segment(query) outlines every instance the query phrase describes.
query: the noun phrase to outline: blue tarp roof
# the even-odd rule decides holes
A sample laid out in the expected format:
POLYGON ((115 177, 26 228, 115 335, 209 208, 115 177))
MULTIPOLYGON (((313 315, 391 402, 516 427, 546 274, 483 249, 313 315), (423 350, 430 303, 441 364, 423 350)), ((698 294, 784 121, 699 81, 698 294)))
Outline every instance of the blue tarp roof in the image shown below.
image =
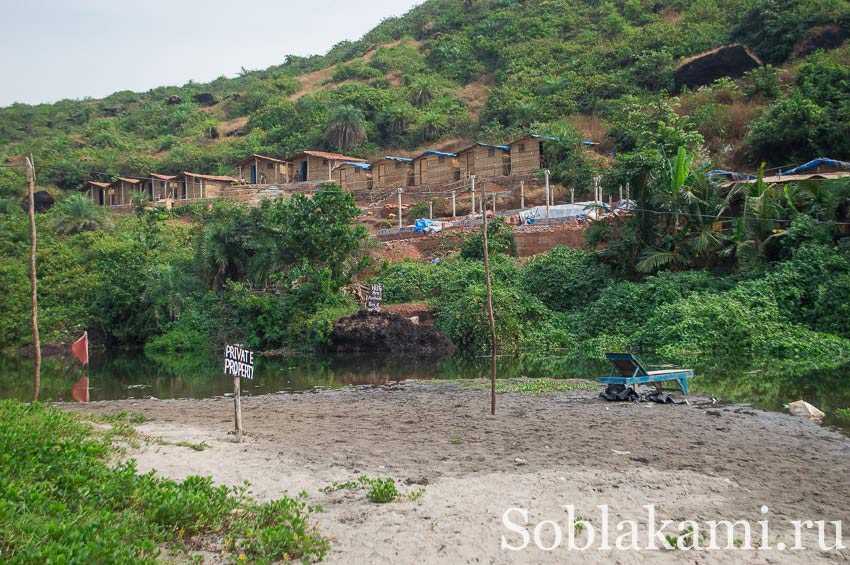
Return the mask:
POLYGON ((505 152, 510 152, 510 150, 509 146, 483 143, 476 143, 475 145, 483 147, 486 147, 499 149, 505 152))
POLYGON ((711 170, 706 174, 710 176, 714 175, 719 176, 724 176, 729 178, 733 180, 752 180, 756 178, 755 176, 748 174, 744 173, 740 173, 722 170, 711 170))
POLYGON ((387 160, 398 161, 402 162, 411 163, 413 159, 400 157, 392 156, 385 156, 384 159, 387 160))
POLYGON ((839 161, 827 158, 818 158, 788 171, 782 172, 778 175, 780 176, 793 175, 802 173, 816 167, 823 165, 833 166, 833 167, 850 169, 850 163, 842 161, 839 161))
MULTIPOLYGON (((531 134, 530 137, 537 139, 541 139, 549 141, 562 141, 559 139, 554 137, 538 135, 539 134, 531 134)), ((599 145, 599 143, 584 140, 581 143, 586 146, 592 146, 599 145)))
POLYGON ((457 157, 457 153, 450 153, 433 150, 426 150, 420 155, 418 156, 421 157, 427 155, 435 155, 449 157, 457 157))
POLYGON ((345 165, 351 165, 358 168, 365 170, 371 170, 371 165, 366 163, 354 162, 343 162, 334 169, 336 169, 345 165))

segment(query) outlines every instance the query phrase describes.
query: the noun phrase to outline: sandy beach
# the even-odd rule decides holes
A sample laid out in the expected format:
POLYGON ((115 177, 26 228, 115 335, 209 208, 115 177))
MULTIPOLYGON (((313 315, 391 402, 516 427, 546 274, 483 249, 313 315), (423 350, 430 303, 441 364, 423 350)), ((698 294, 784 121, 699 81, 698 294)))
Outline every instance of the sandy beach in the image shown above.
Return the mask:
MULTIPOLYGON (((136 428, 146 438, 163 438, 165 446, 151 440, 128 452, 142 472, 154 469, 163 476, 180 479, 192 475, 210 475, 220 484, 237 485, 249 480, 253 494, 263 500, 304 491, 325 510, 316 515, 319 530, 332 542, 327 563, 517 563, 614 562, 781 563, 844 562, 850 559, 850 550, 823 551, 817 544, 817 529, 803 531, 804 550, 776 550, 778 544, 794 545, 793 520, 850 521, 850 438, 800 418, 737 406, 712 405, 708 399, 691 396, 689 406, 604 402, 591 391, 573 391, 531 396, 514 393, 499 394, 497 417, 489 414, 489 391, 472 383, 409 383, 384 387, 243 398, 245 443, 234 442, 232 399, 119 401, 64 406, 70 410, 104 414, 128 411, 143 413, 147 421, 136 428), (648 550, 646 505, 655 505, 658 520, 746 520, 752 523, 754 549, 648 550), (360 476, 396 478, 403 493, 426 489, 418 500, 378 504, 368 501, 363 490, 320 491, 332 483, 350 481, 360 476), (602 527, 599 506, 608 504, 611 545, 619 534, 614 526, 625 519, 640 523, 639 552, 599 549, 602 527), (567 548, 568 505, 574 505, 577 519, 588 518, 591 525, 578 532, 577 543, 586 542, 592 526, 597 541, 587 552, 571 551, 567 548), (563 532, 562 543, 549 552, 536 547, 534 529, 543 520, 555 521, 563 532), (770 520, 769 550, 762 549, 758 520, 770 520), (502 542, 519 547, 524 541, 519 529, 527 531, 532 541, 520 552, 502 548, 502 542), (510 530, 502 520, 510 507, 527 511, 528 523, 517 510, 508 516, 518 530, 510 530), (209 446, 201 451, 173 444, 183 442, 209 446)), ((541 546, 552 547, 557 540, 554 524, 545 523, 538 530, 541 546)), ((682 535, 674 526, 665 533, 682 535)))

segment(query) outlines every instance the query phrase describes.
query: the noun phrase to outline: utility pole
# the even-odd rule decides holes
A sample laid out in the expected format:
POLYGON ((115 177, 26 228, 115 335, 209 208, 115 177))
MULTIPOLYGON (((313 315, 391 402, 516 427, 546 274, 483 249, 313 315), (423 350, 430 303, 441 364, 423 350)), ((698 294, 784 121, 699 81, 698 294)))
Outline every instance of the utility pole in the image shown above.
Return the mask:
POLYGON ((452 218, 454 219, 456 216, 456 191, 452 191, 452 218))
POLYGON ((433 200, 430 200, 429 203, 429 219, 432 220, 433 220, 433 200))
POLYGON ((471 200, 472 216, 474 217, 476 211, 475 192, 475 175, 470 175, 471 185, 471 200))
POLYGON ((399 229, 403 228, 402 209, 402 192, 403 192, 402 188, 398 188, 398 213, 399 225, 399 229))
POLYGON ((521 209, 525 209, 525 202, 524 185, 524 181, 520 181, 520 196, 521 198, 520 203, 520 207, 521 209))
POLYGON ((491 338, 491 415, 496 415, 496 378, 497 374, 496 363, 497 356, 496 343, 496 330, 493 308, 491 278, 490 273, 488 224, 484 202, 486 198, 486 182, 482 187, 482 195, 481 199, 482 205, 484 261, 486 290, 487 308, 491 338))
POLYGON ((35 179, 35 170, 31 153, 26 159, 26 177, 28 188, 28 197, 29 201, 28 210, 31 243, 30 250, 31 305, 32 309, 31 321, 33 340, 35 351, 33 402, 38 400, 40 389, 40 379, 41 353, 37 314, 37 284, 36 261, 36 234, 34 196, 35 179))
POLYGON ((546 205, 546 211, 547 225, 550 219, 550 172, 547 168, 545 171, 545 183, 546 205))

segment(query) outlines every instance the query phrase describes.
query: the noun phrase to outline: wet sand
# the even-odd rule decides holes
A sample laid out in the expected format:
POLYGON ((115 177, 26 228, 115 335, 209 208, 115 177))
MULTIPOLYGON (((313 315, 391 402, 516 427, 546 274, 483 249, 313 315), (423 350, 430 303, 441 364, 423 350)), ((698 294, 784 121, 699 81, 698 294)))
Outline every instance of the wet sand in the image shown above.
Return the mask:
MULTIPOLYGON (((691 405, 613 404, 597 399, 594 392, 578 391, 529 396, 513 393, 499 394, 497 417, 489 416, 489 391, 467 383, 404 383, 396 386, 243 398, 245 443, 234 444, 232 399, 100 402, 85 406, 64 405, 67 409, 102 414, 133 410, 147 416, 138 432, 170 442, 207 443, 206 450, 151 443, 129 452, 142 472, 155 469, 163 476, 179 478, 200 474, 232 486, 249 480, 253 494, 262 500, 304 491, 325 510, 317 516, 319 530, 331 540, 330 563, 636 563, 648 560, 668 562, 781 563, 846 562, 850 551, 821 551, 813 531, 802 535, 807 550, 618 551, 597 549, 602 526, 598 505, 610 505, 611 546, 619 533, 614 525, 629 518, 641 523, 637 545, 647 547, 645 504, 655 504, 659 520, 749 520, 754 527, 753 545, 761 540, 757 520, 770 520, 769 544, 794 545, 792 520, 840 520, 850 524, 850 438, 800 418, 734 406, 714 406, 704 398, 689 397, 691 405), (364 490, 321 493, 324 486, 362 476, 396 478, 403 492, 426 489, 419 500, 378 505, 367 500, 364 490), (567 514, 563 505, 575 505, 577 516, 589 518, 597 537, 594 548, 586 552, 567 551, 567 514), (506 528, 502 516, 511 506, 528 510, 529 547, 517 552, 501 549, 502 535, 510 545, 522 544, 522 535, 506 528), (549 552, 537 548, 533 540, 534 527, 544 519, 558 522, 564 534, 561 546, 549 552)), ((543 546, 554 544, 554 527, 550 523, 540 529, 543 546)), ((524 525, 520 514, 511 514, 512 522, 524 525)), ((587 541, 588 529, 583 530, 577 542, 587 541)), ((844 536, 850 546, 850 525, 844 536)))

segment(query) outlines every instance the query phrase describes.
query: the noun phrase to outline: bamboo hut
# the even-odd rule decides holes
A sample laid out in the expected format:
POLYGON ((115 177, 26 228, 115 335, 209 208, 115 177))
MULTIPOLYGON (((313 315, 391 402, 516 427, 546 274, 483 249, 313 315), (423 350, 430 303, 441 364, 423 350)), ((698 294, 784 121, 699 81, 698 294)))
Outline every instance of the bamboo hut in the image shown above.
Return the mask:
POLYGON ((235 164, 237 181, 242 184, 259 185, 277 184, 289 182, 289 162, 272 157, 256 154, 252 154, 235 164))
POLYGON ((458 152, 458 156, 463 177, 467 178, 473 175, 480 178, 507 176, 511 173, 510 146, 494 145, 477 143, 458 152))
POLYGON ((93 181, 88 181, 82 186, 84 187, 80 190, 97 205, 102 206, 111 205, 111 201, 109 198, 108 194, 110 183, 106 183, 93 181))
POLYGON ((345 162, 367 163, 365 159, 357 158, 334 153, 315 151, 304 151, 287 159, 289 163, 289 177, 291 182, 324 181, 333 181, 333 169, 345 162))
POLYGON ((384 158, 376 162, 372 165, 374 187, 378 189, 393 187, 405 187, 412 186, 415 181, 413 159, 393 156, 385 156, 384 158))
POLYGON ((511 175, 519 177, 533 176, 538 171, 546 168, 545 156, 545 143, 557 140, 554 138, 531 134, 514 141, 509 144, 510 157, 510 167, 511 175))
POLYGON ((131 178, 120 177, 109 185, 108 194, 108 198, 109 205, 118 206, 124 206, 132 204, 133 195, 139 193, 143 193, 142 180, 131 178))
POLYGON ((350 192, 357 192, 371 190, 373 186, 372 167, 368 163, 354 162, 344 162, 337 166, 333 170, 334 180, 341 186, 343 190, 350 192))
POLYGON ((235 178, 228 176, 219 176, 198 174, 187 172, 183 172, 169 181, 169 190, 175 200, 194 200, 214 198, 224 195, 225 189, 238 182, 235 178))
POLYGON ((444 186, 461 179, 461 171, 457 154, 431 150, 427 150, 413 160, 415 179, 414 184, 419 187, 437 187, 444 186))

